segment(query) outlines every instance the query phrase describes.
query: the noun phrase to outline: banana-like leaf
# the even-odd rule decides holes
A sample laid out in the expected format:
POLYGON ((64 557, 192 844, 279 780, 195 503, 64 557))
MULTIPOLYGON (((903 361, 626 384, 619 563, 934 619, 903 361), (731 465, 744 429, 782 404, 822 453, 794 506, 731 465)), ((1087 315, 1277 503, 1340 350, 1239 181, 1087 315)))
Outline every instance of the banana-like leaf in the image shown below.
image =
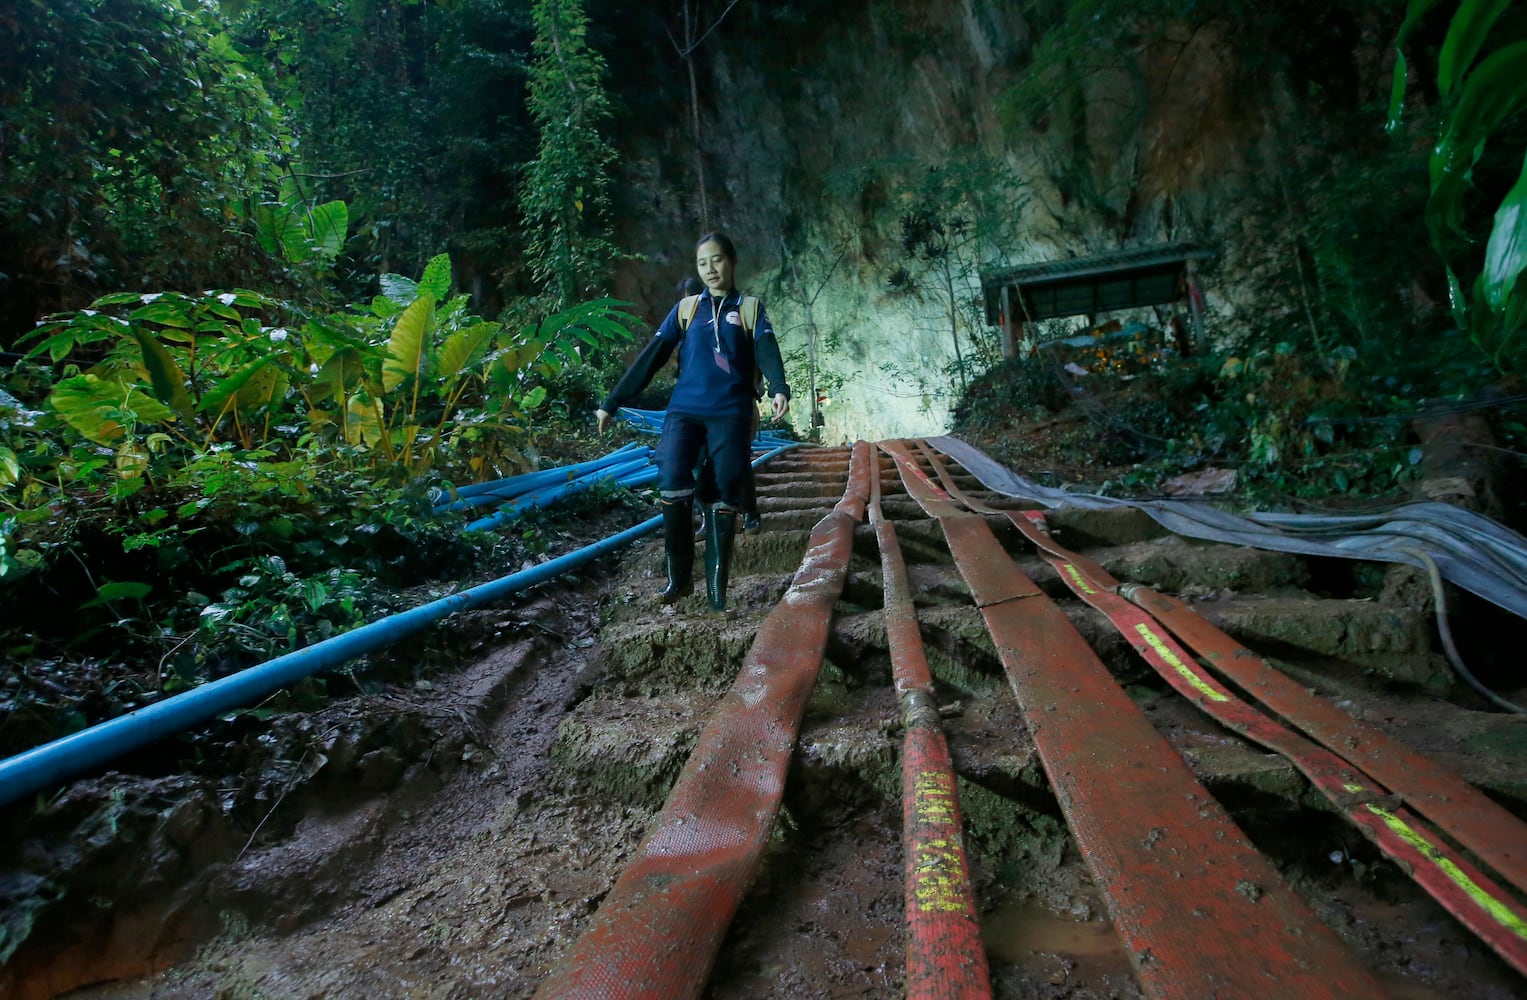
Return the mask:
POLYGON ((142 327, 134 326, 130 331, 142 350, 143 365, 148 375, 156 399, 180 412, 189 413, 192 409, 192 402, 186 387, 186 377, 170 353, 159 340, 142 327))
POLYGON ((346 443, 353 445, 363 444, 369 447, 374 447, 381 442, 385 433, 384 421, 385 417, 382 405, 379 401, 375 403, 363 395, 358 394, 350 399, 346 410, 344 430, 346 443))
POLYGON ((540 345, 523 344, 510 346, 501 352, 500 359, 502 368, 509 373, 518 373, 528 368, 540 355, 544 348, 540 345))
POLYGON ((246 363, 218 383, 201 398, 199 408, 204 413, 222 413, 253 378, 262 370, 272 366, 274 360, 269 357, 262 357, 246 363))
POLYGON ((54 388, 47 401, 59 416, 92 442, 103 445, 113 445, 129 433, 129 419, 139 424, 172 423, 176 418, 175 412, 136 386, 119 381, 87 374, 62 380, 54 388))
POLYGON ((326 263, 333 263, 343 248, 348 231, 348 207, 345 201, 337 200, 313 207, 307 219, 308 236, 315 255, 326 263))
POLYGON ((382 296, 402 307, 412 303, 419 293, 419 287, 418 283, 402 275, 387 273, 383 273, 379 280, 382 296))
POLYGON ((20 481, 21 469, 18 458, 13 450, 0 445, 0 488, 6 488, 20 481))
POLYGON ((1391 133, 1398 129, 1402 120, 1408 65, 1402 49, 1424 16, 1436 5, 1439 0, 1410 0, 1404 19, 1395 39, 1396 57, 1389 109, 1385 129, 1391 133))
POLYGON ((1435 247, 1446 258, 1450 236, 1460 228, 1464 209, 1463 199, 1469 188, 1473 166, 1483 152, 1487 139, 1506 119, 1527 108, 1527 41, 1514 43, 1498 50, 1483 60, 1464 82, 1457 105, 1442 136, 1433 150, 1430 163, 1431 192, 1426 211, 1427 221, 1435 247))
POLYGON ((387 354, 383 363, 383 390, 390 393, 409 378, 423 378, 433 329, 434 299, 430 294, 422 293, 397 320, 388 343, 387 354))
POLYGON ((1518 282, 1507 297, 1504 305, 1502 326, 1507 330, 1515 332, 1527 330, 1527 283, 1518 282))
POLYGON ((341 324, 330 322, 329 316, 317 319, 309 319, 304 325, 302 333, 305 340, 311 345, 320 345, 331 349, 350 348, 362 352, 371 349, 371 345, 341 324))
POLYGON ((430 293, 437 302, 444 302, 449 294, 452 281, 452 269, 449 254, 439 254, 429 261, 417 286, 420 294, 430 293))
POLYGON ((332 398, 338 400, 350 394, 364 376, 364 365, 361 353, 352 347, 334 352, 323 364, 313 381, 314 398, 319 400, 332 398))
POLYGON ((498 323, 482 322, 451 334, 440 347, 435 358, 436 373, 448 392, 462 374, 480 358, 495 334, 501 329, 498 323))
POLYGON ((257 242, 265 252, 275 254, 284 247, 284 231, 289 224, 291 212, 287 206, 279 204, 259 203, 252 205, 248 214, 249 220, 253 223, 257 242))
POLYGON ((1438 83, 1440 93, 1445 97, 1461 82, 1495 24, 1506 10, 1510 8, 1514 0, 1463 0, 1451 22, 1439 56, 1438 83))
POLYGON ((234 404, 239 413, 250 413, 262 407, 278 402, 283 398, 290 383, 288 374, 278 365, 270 364, 253 373, 235 395, 234 404))
POLYGON ((1517 181, 1501 203, 1495 214, 1493 227, 1487 244, 1483 271, 1485 300, 1493 313, 1502 314, 1521 274, 1527 267, 1527 158, 1524 158, 1523 169, 1517 181))
POLYGON ((547 389, 543 386, 536 386, 522 398, 521 404, 525 410, 532 410, 540 406, 545 400, 547 396, 547 389))
POLYGON ((296 264, 304 264, 314 260, 316 253, 311 237, 311 230, 298 204, 287 204, 275 209, 273 231, 279 240, 282 254, 290 262, 296 264))

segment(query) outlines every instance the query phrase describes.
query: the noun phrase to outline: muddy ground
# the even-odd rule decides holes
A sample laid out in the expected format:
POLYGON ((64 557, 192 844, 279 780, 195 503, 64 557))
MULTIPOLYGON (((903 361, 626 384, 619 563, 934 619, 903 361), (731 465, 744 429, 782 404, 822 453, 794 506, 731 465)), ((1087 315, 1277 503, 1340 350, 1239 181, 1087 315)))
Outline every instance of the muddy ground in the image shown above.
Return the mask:
MULTIPOLYGON (((787 587, 812 525, 833 502, 789 457, 760 478, 766 531, 740 548, 731 621, 704 616, 698 597, 667 613, 653 605, 661 552, 651 541, 587 579, 452 623, 483 637, 482 649, 415 689, 343 699, 263 725, 241 717, 205 735, 282 765, 257 796, 214 774, 113 773, 76 783, 56 797, 6 811, 0 870, 9 940, 25 932, 0 979, 4 996, 114 998, 527 997, 582 930, 640 839, 762 620, 787 587)), ((868 527, 858 532, 854 560, 764 864, 727 937, 707 994, 715 998, 900 996, 903 951, 897 711, 882 620, 878 554, 868 527)), ((1527 811, 1527 727, 1459 688, 1437 650, 1429 609, 1377 568, 1171 539, 1141 516, 1055 513, 1056 537, 1119 576, 1183 596, 1233 635, 1364 718, 1461 771, 1520 814, 1527 811)), ((934 526, 907 503, 887 500, 905 551, 957 770, 996 995, 1014 998, 1128 998, 1140 995, 1089 877, 1063 823, 984 628, 934 526)), ((1034 579, 1059 600, 1104 661, 1251 837, 1397 997, 1527 997, 1527 984, 1475 941, 1317 799, 1293 768, 1216 725, 1162 684, 1092 612, 1075 602, 1011 529, 998 534, 1034 579)), ((1469 606, 1482 673, 1520 701, 1527 690, 1479 641, 1488 630, 1519 645, 1522 623, 1469 606)))

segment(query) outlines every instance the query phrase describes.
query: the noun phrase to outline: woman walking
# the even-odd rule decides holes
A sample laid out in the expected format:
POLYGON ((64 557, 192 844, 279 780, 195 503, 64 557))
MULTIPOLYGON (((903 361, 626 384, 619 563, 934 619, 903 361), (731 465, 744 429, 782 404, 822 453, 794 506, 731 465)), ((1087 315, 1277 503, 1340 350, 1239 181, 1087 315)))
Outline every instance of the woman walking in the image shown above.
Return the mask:
POLYGON ((712 232, 701 237, 696 244, 696 268, 705 289, 691 309, 683 300, 670 311, 653 337, 596 412, 597 427, 602 431, 614 411, 641 392, 674 352, 679 350, 679 374, 669 404, 656 456, 663 519, 667 584, 660 597, 663 604, 672 604, 693 591, 695 467, 702 452, 708 452, 715 473, 719 498, 709 516, 705 555, 707 597, 711 610, 724 612, 732 551, 751 452, 750 444, 757 413, 755 369, 767 377, 774 419, 787 413, 790 395, 775 334, 761 303, 742 295, 735 286, 736 248, 726 235, 712 232))

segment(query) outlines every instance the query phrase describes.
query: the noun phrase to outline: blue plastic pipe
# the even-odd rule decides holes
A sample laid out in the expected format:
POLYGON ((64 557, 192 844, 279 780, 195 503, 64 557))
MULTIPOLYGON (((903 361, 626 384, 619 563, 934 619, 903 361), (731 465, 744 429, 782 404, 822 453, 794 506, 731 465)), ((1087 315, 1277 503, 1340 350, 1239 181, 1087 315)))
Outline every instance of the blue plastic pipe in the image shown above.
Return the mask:
POLYGON ((654 517, 606 539, 531 568, 461 592, 325 640, 1 761, 0 766, 0 808, 53 785, 68 777, 95 768, 124 753, 189 728, 228 711, 260 701, 281 688, 330 667, 375 650, 453 614, 495 601, 570 571, 660 528, 661 517, 654 517))
POLYGON ((541 487, 567 481, 580 475, 639 457, 651 455, 651 448, 632 442, 601 458, 567 466, 541 470, 495 481, 465 485, 443 494, 453 498, 436 504, 433 510, 437 513, 470 508, 503 501, 541 487))
POLYGON ((587 473, 571 481, 544 487, 511 501, 499 512, 471 522, 465 526, 464 531, 492 530, 516 518, 528 510, 548 506, 573 493, 601 482, 619 482, 621 478, 653 467, 649 458, 640 458, 614 466, 587 473))
POLYGON ((455 500, 435 506, 432 513, 438 514, 500 504, 539 490, 566 484, 580 477, 634 461, 645 461, 651 458, 652 448, 638 446, 633 443, 596 461, 539 471, 502 481, 492 490, 479 489, 470 494, 455 500))
MULTIPOLYGON (((258 701, 303 678, 389 644, 457 612, 478 607, 548 580, 660 529, 661 517, 654 517, 606 539, 531 568, 406 611, 299 650, 0 761, 0 807, 103 764, 124 753, 189 728, 224 713, 258 701)), ((627 469, 615 482, 632 488, 655 480, 658 470, 645 458, 617 465, 627 469)), ((778 445, 752 462, 754 468, 801 443, 781 440, 778 445)), ((628 455, 636 445, 628 445, 597 462, 628 455)), ((562 476, 577 466, 547 471, 562 476)), ((597 481, 598 471, 580 478, 597 481)))
POLYGON ((530 480, 570 471, 582 472, 608 464, 620 456, 643 446, 636 442, 629 442, 614 451, 602 457, 563 467, 520 474, 502 479, 464 485, 455 490, 456 494, 462 496, 469 496, 482 492, 487 492, 525 480, 530 480))

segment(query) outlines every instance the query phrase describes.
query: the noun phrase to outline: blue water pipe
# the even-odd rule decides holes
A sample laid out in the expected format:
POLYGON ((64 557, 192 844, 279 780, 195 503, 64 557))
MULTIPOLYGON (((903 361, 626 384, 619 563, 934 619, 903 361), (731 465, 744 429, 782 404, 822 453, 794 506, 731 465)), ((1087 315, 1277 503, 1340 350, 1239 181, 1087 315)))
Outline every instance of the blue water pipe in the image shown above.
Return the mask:
POLYGON ((606 482, 629 486, 634 484, 622 481, 650 470, 654 479, 657 471, 648 456, 584 474, 570 481, 544 487, 513 499, 496 513, 469 523, 464 530, 469 531, 491 530, 500 527, 527 511, 548 506, 573 493, 597 484, 606 482))
POLYGON ((439 490, 440 499, 433 508, 436 514, 472 509, 504 502, 532 491, 572 480, 579 476, 637 458, 645 458, 651 455, 652 449, 632 442, 601 458, 577 464, 527 473, 492 482, 466 485, 449 491, 439 490))
POLYGON ((451 615, 498 600, 566 573, 659 529, 662 517, 654 517, 606 539, 531 568, 394 615, 274 659, 0 761, 0 808, 73 775, 97 767, 124 753, 268 697, 281 688, 323 670, 378 649, 451 615))
MULTIPOLYGON (((644 410, 623 407, 618 411, 618 415, 639 432, 656 434, 661 432, 667 410, 644 410)), ((776 432, 760 429, 753 439, 754 450, 773 448, 792 442, 792 440, 776 432)))
MULTIPOLYGON (((0 761, 0 808, 106 762, 124 753, 265 698, 289 684, 378 649, 437 622, 451 614, 475 608, 552 579, 659 529, 662 517, 653 517, 631 528, 537 566, 391 616, 217 680, 0 761)), ((628 445, 599 460, 552 470, 548 482, 575 478, 534 492, 545 493, 533 506, 542 506, 603 479, 632 488, 656 480, 657 470, 651 463, 651 448, 638 460, 636 445, 628 445)), ((751 462, 755 468, 802 442, 765 439, 772 449, 751 462)), ((527 493, 498 523, 511 519, 532 506, 532 496, 527 493)))

